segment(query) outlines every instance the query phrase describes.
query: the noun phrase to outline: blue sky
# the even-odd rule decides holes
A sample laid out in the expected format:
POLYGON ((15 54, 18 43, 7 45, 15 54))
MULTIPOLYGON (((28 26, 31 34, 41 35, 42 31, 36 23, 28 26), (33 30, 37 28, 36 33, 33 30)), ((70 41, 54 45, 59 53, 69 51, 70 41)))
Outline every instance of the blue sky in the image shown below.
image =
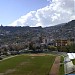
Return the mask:
POLYGON ((62 23, 68 22, 69 21, 75 19, 75 11, 74 4, 75 0, 0 0, 0 24, 2 24, 6 26, 33 26, 31 27, 38 26, 43 26, 43 27, 55 25, 62 23))
POLYGON ((36 10, 44 7, 49 4, 49 2, 45 0, 0 0, 0 23, 4 25, 7 25, 12 22, 19 18, 19 17, 28 13, 28 12, 36 10))

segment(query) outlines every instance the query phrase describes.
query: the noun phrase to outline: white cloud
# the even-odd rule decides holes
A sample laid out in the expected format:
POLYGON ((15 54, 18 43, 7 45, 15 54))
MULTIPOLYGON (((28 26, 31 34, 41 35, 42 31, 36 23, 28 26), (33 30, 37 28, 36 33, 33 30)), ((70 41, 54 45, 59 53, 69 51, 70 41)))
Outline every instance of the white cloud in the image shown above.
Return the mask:
POLYGON ((50 5, 46 6, 46 7, 39 9, 36 11, 32 11, 23 16, 22 16, 18 19, 12 23, 8 25, 15 26, 44 26, 42 27, 54 25, 61 23, 67 22, 73 19, 75 19, 75 14, 73 13, 75 13, 74 9, 75 11, 74 4, 75 0, 52 0, 52 3, 51 0, 46 0, 49 1, 50 1, 50 5))
POLYGON ((75 15, 71 16, 70 20, 71 20, 75 19, 75 15))

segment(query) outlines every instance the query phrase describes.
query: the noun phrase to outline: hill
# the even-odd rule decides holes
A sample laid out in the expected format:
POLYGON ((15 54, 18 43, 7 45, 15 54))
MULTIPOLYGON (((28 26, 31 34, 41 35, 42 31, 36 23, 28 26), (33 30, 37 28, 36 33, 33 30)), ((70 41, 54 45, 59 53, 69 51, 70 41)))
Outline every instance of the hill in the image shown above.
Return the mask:
POLYGON ((67 38, 65 39, 74 38, 75 36, 75 20, 73 20, 67 23, 62 24, 50 27, 45 28, 45 29, 50 35, 51 36, 55 39, 58 38, 67 38))
POLYGON ((58 39, 63 38, 67 39, 71 38, 75 38, 75 20, 74 20, 70 21, 71 22, 61 24, 54 26, 42 28, 41 26, 37 27, 28 27, 30 26, 22 27, 18 26, 20 27, 13 27, 9 26, 11 27, 5 26, 0 26, 0 42, 1 46, 2 44, 17 43, 30 41, 33 37, 34 38, 36 39, 42 35, 42 36, 46 36, 50 38, 51 39, 58 39))

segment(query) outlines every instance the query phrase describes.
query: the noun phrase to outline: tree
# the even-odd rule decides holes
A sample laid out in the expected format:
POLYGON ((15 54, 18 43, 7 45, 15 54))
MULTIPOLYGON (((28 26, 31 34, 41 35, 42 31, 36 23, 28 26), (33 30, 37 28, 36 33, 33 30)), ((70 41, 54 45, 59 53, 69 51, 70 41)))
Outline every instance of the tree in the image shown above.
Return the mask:
POLYGON ((53 51, 57 51, 57 48, 53 46, 48 46, 48 50, 53 51))
POLYGON ((75 44, 71 44, 70 47, 70 52, 75 52, 75 44))

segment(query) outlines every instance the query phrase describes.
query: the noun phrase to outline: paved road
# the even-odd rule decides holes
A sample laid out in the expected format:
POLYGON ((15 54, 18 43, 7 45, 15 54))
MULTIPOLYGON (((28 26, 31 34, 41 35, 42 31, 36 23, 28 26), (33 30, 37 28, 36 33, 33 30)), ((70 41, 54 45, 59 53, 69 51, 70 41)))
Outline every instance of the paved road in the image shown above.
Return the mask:
POLYGON ((70 60, 69 56, 66 56, 64 59, 64 64, 65 74, 68 74, 74 71, 74 66, 71 60, 70 60))

